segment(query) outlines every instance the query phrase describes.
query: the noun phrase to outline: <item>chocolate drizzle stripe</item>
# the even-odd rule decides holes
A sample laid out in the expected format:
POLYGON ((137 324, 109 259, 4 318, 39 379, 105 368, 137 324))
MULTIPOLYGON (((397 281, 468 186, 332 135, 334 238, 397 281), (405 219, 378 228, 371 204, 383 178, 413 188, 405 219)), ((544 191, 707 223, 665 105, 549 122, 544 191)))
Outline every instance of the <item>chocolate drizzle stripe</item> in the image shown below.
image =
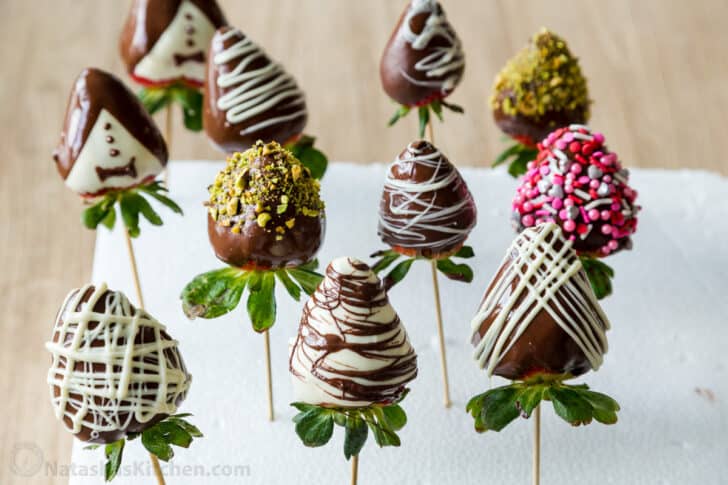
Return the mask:
POLYGON ((135 157, 132 157, 128 164, 122 166, 107 168, 96 166, 95 170, 101 182, 105 182, 108 178, 126 176, 135 179, 137 176, 137 172, 135 164, 135 157))

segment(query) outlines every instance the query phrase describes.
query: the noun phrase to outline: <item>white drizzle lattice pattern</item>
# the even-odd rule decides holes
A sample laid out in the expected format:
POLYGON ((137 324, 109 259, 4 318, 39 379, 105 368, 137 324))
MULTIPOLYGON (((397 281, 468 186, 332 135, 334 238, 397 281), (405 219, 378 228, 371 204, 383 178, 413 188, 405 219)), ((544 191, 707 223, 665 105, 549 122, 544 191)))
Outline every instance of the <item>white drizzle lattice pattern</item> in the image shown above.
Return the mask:
POLYGON ((576 342, 595 370, 600 366, 607 349, 606 331, 609 327, 609 322, 595 297, 581 263, 572 248, 572 243, 564 238, 561 229, 553 222, 524 230, 512 244, 502 264, 504 270, 499 279, 492 281, 477 313, 471 323, 472 337, 476 336, 483 321, 497 310, 498 315, 476 347, 474 355, 480 366, 491 376, 502 359, 526 330, 539 312, 546 311, 563 330, 576 342), (522 301, 515 305, 522 296, 522 301))
POLYGON ((101 284, 95 288, 88 300, 75 312, 91 285, 69 294, 56 321, 53 341, 45 345, 52 354, 52 364, 48 374, 48 382, 51 387, 51 399, 57 418, 70 420, 69 430, 75 434, 86 428, 91 430, 91 438, 97 438, 101 432, 123 430, 135 419, 140 423, 145 423, 160 414, 173 414, 176 410, 176 402, 189 389, 190 377, 184 370, 176 341, 161 337, 165 327, 142 310, 135 309, 122 292, 107 292, 107 285, 101 284), (134 344, 135 338, 142 331, 154 333, 153 342, 134 344), (95 305, 106 293, 103 313, 93 311, 95 305), (54 388, 58 390, 58 396, 54 396, 54 388))
POLYGON ((241 123, 279 105, 281 110, 296 107, 300 108, 289 114, 272 117, 241 130, 240 135, 251 134, 270 126, 286 122, 307 115, 305 96, 293 77, 287 73, 279 63, 272 62, 261 68, 245 71, 257 59, 266 57, 265 52, 237 29, 232 29, 220 35, 223 42, 236 37, 241 39, 215 55, 213 61, 215 65, 222 65, 240 57, 239 63, 232 71, 218 76, 217 85, 221 88, 234 88, 218 99, 217 105, 219 109, 225 111, 227 121, 232 124, 241 123))
POLYGON ((414 144, 410 144, 406 149, 404 157, 400 155, 389 168, 383 189, 390 194, 389 211, 380 211, 380 221, 381 227, 402 239, 404 246, 412 248, 423 248, 432 246, 433 241, 425 235, 423 231, 433 231, 441 234, 442 238, 437 241, 438 246, 458 242, 468 235, 472 227, 459 228, 448 225, 449 219, 464 210, 472 201, 465 197, 456 204, 450 205, 438 205, 436 192, 453 184, 461 184, 462 180, 454 167, 446 161, 439 149, 427 155, 422 149, 415 148, 414 144), (433 168, 433 176, 428 180, 420 183, 407 180, 399 180, 391 175, 394 169, 405 164, 412 164, 433 168))
POLYGON ((414 66, 417 71, 425 73, 425 77, 432 80, 420 80, 408 75, 403 69, 401 73, 410 82, 419 86, 440 88, 441 92, 448 93, 454 89, 460 78, 457 71, 465 65, 465 58, 460 40, 448 22, 445 14, 437 1, 433 0, 412 0, 409 11, 402 24, 402 34, 406 42, 410 44, 414 50, 421 50, 426 49, 434 38, 441 37, 446 40, 447 46, 432 47, 433 52, 420 60, 414 66), (425 13, 429 14, 421 34, 415 34, 411 29, 411 22, 414 17, 425 13))

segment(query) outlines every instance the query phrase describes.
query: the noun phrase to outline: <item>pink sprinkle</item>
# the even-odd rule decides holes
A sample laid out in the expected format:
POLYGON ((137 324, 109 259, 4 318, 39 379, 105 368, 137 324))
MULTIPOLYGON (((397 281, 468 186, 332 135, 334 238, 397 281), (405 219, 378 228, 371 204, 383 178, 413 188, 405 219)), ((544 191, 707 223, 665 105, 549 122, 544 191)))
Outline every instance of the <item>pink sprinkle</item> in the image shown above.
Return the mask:
POLYGON ((558 215, 560 219, 564 220, 568 219, 568 211, 564 210, 561 210, 558 215))
POLYGON ((563 135, 562 140, 566 141, 567 142, 572 142, 574 139, 573 133, 569 131, 563 135))
POLYGON ((535 212, 535 214, 538 216, 547 216, 551 213, 548 210, 540 209, 535 212))
POLYGON ((530 202, 525 202, 523 205, 523 210, 526 212, 531 212, 533 209, 533 204, 530 202))
POLYGON ((564 191, 568 194, 569 194, 573 193, 574 189, 572 185, 568 184, 566 186, 565 184, 564 191))
POLYGON ((603 181, 606 183, 610 183, 612 181, 612 177, 610 175, 606 175, 603 177, 603 181))
POLYGON ((607 255, 611 252, 609 248, 607 246, 603 246, 601 249, 602 254, 607 255))
POLYGON ((589 182, 589 186, 594 189, 597 189, 600 185, 600 181, 597 179, 593 179, 589 182))
POLYGON ((609 241, 608 246, 610 250, 615 250, 617 249, 619 245, 618 241, 613 239, 609 241))
POLYGON ((550 168, 546 165, 545 165, 540 168, 540 173, 545 176, 549 174, 550 172, 550 168))
POLYGON ((563 207, 563 200, 558 198, 556 198, 552 200, 551 204, 554 209, 559 210, 563 207))
POLYGON ((579 184, 584 185, 589 184, 590 180, 588 176, 584 175, 586 176, 581 176, 578 180, 579 184))
POLYGON ((607 224, 606 224, 602 226, 601 231, 603 234, 607 235, 611 233, 612 231, 612 226, 607 224))
POLYGON ((574 206, 574 201, 571 199, 566 198, 568 199, 564 200, 564 206, 568 208, 574 206))
POLYGON ((577 174, 581 173, 582 169, 581 165, 577 163, 573 163, 571 167, 571 171, 572 173, 577 174))
POLYGON ((564 229, 568 232, 572 232, 574 231, 576 227, 576 223, 572 220, 566 220, 563 225, 564 229))
POLYGON ((561 140, 557 140, 555 143, 556 148, 563 150, 567 147, 567 143, 560 139, 561 140))
POLYGON ((603 210, 601 213, 601 216, 602 220, 609 220, 611 216, 611 212, 607 210, 603 210))
POLYGON ((600 215, 599 211, 596 209, 591 209, 588 213, 588 214, 590 220, 595 221, 599 219, 600 215))
POLYGON ((600 144, 604 142, 605 138, 603 134, 601 133, 594 133, 593 136, 595 141, 600 144))
POLYGON ((563 183, 564 179, 562 175, 555 174, 552 180, 553 184, 558 185, 563 185, 563 183))
POLYGON ((611 209, 614 211, 618 211, 620 208, 620 204, 616 202, 615 202, 611 205, 611 209))
POLYGON ((590 218, 587 212, 582 205, 579 209, 583 219, 586 222, 588 222, 590 218))
POLYGON ((522 219, 522 224, 526 227, 530 227, 534 225, 534 220, 533 216, 529 214, 530 215, 525 215, 522 219))

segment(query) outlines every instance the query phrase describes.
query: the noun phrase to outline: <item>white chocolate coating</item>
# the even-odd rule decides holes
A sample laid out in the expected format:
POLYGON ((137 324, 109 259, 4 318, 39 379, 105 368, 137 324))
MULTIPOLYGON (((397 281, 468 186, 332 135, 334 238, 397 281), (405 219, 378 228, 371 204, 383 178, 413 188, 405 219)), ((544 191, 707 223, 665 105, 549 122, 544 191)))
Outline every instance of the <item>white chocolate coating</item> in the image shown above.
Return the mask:
MULTIPOLYGON (((121 189, 131 187, 157 175, 164 169, 163 163, 141 143, 106 109, 102 109, 99 114, 80 153, 64 183, 72 190, 80 194, 96 194, 108 189, 121 189), (108 176, 103 169, 133 168, 134 173, 127 172, 123 174, 108 176), (115 157, 111 155, 118 152, 115 157), (108 137, 112 137, 111 143, 108 137)), ((78 119, 81 115, 79 107, 72 115, 67 134, 69 140, 77 139, 78 119)))
POLYGON ((182 63, 175 61, 175 56, 192 56, 199 53, 205 54, 216 29, 208 17, 194 4, 188 0, 183 0, 173 20, 154 45, 148 54, 138 62, 134 69, 134 75, 149 81, 160 82, 182 78, 202 84, 205 78, 205 66, 204 59, 199 62, 191 60, 182 63))
POLYGON ((415 377, 417 372, 416 357, 405 330, 391 305, 377 276, 363 263, 351 258, 337 258, 327 268, 326 277, 305 305, 298 337, 291 348, 290 364, 296 401, 335 407, 363 407, 376 403, 394 402, 401 394, 405 385, 415 377))

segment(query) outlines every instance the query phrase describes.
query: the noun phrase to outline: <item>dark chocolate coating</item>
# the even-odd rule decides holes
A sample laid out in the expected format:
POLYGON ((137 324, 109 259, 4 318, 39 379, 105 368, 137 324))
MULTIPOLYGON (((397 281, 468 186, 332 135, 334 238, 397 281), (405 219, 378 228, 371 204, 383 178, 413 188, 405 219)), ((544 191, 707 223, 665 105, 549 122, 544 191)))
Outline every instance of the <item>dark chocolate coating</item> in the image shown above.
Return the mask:
MULTIPOLYGON (((308 217, 300 215, 296 218, 296 226, 283 234, 281 240, 276 240, 277 233, 269 228, 260 227, 255 219, 244 222, 240 233, 233 233, 230 229, 217 223, 208 213, 208 233, 210 242, 217 257, 224 262, 234 267, 247 267, 251 266, 261 269, 270 269, 299 266, 309 261, 314 257, 321 245, 325 232, 325 220, 323 215, 315 217, 308 217)), ((254 207, 247 207, 245 212, 254 214, 254 207)))
MULTIPOLYGON (((438 34, 434 35, 423 49, 415 49, 402 33, 409 28, 413 34, 420 35, 425 27, 428 20, 432 15, 445 16, 440 3, 432 1, 432 10, 416 14, 411 19, 408 27, 405 23, 412 9, 411 1, 400 18, 385 48, 380 64, 380 76, 383 88, 388 95, 398 103, 407 106, 421 105, 448 96, 460 82, 465 68, 463 55, 456 32, 448 22, 444 19, 446 35, 438 34), (462 61, 462 65, 450 71, 435 75, 428 75, 426 70, 417 69, 417 64, 429 57, 438 55, 442 48, 457 48, 457 59, 462 61)), ((432 64, 426 60, 424 64, 432 64)))
MULTIPOLYGON (((92 437, 90 428, 82 426, 81 431, 73 436, 85 442, 105 444, 113 442, 125 437, 129 433, 139 433, 165 419, 169 415, 163 414, 158 414, 145 423, 141 423, 127 412, 120 412, 118 421, 126 423, 129 418, 127 426, 116 430, 98 433, 98 437, 92 437)), ((144 345, 156 342, 155 332, 153 328, 141 326, 138 330, 134 340, 134 345, 144 345)), ((165 348, 164 355, 168 363, 172 363, 185 374, 188 374, 180 353, 165 348)), ((107 291, 97 301, 93 308, 93 312, 102 313, 106 312, 105 297, 111 292, 107 291)), ((95 287, 89 286, 80 302, 73 311, 80 311, 84 305, 94 293, 95 287)), ((92 372, 102 374, 107 373, 106 364, 100 363, 94 363, 89 367, 92 372)), ((79 361, 75 363, 74 369, 81 372, 88 371, 88 362, 79 361)), ((148 382, 146 389, 150 395, 155 395, 159 385, 154 382, 148 382)), ((91 347, 102 347, 106 344, 100 339, 91 343, 91 347)), ((161 331, 161 339, 169 341, 173 340, 165 331, 161 331)), ((59 397, 60 389, 56 386, 52 386, 53 397, 59 397)), ((93 331, 99 322, 90 322, 86 331, 93 331)), ((68 332, 64 343, 69 343, 76 332, 68 332)), ((58 343, 60 336, 57 330, 52 337, 53 343, 58 343)), ((62 307, 58 312, 57 319, 59 323, 66 308, 62 307)), ((183 394, 175 401, 176 406, 180 404, 187 395, 183 394)), ((64 421, 69 428, 72 424, 68 417, 64 417, 64 421)), ((102 403, 104 398, 94 397, 96 403, 102 403)), ((142 310, 133 308, 131 316, 142 310)), ((68 413, 74 411, 72 407, 67 406, 68 413)), ((121 402, 122 407, 130 404, 127 402, 121 402)), ((71 397, 82 398, 71 393, 71 397)), ((77 290, 72 296, 76 295, 81 290, 77 290)), ((56 378, 63 378, 59 374, 56 378)), ((62 364, 59 369, 64 369, 62 364)), ((71 297, 67 301, 71 303, 71 297)))
POLYGON ((168 155, 166 144, 155 123, 134 94, 117 78, 111 74, 95 68, 87 68, 82 71, 75 83, 69 99, 60 140, 53 154, 57 169, 62 177, 66 179, 81 152, 92 129, 102 109, 107 110, 143 145, 156 156, 162 165, 167 165, 168 155), (74 139, 68 139, 68 127, 71 122, 79 123, 74 139), (81 113, 77 120, 73 121, 74 113, 81 113))
POLYGON ((436 259, 448 257, 461 248, 477 220, 477 210, 469 189, 454 165, 429 142, 422 140, 411 143, 388 169, 387 180, 404 181, 414 187, 453 177, 451 181, 439 189, 420 192, 405 190, 396 190, 386 182, 379 208, 380 218, 378 232, 382 240, 396 250, 408 255, 436 259), (428 163, 417 159, 436 153, 440 155, 428 163), (391 211, 394 205, 407 213, 397 215, 391 211), (459 204, 461 209, 453 212, 447 210, 459 204), (420 223, 411 223, 415 217, 420 217, 420 223), (427 214, 427 221, 422 221, 423 214, 427 214))
MULTIPOLYGON (((148 54, 175 17, 183 0, 134 0, 123 29, 119 44, 121 55, 129 73, 133 72, 140 60, 148 54)), ((213 25, 217 28, 227 24, 224 14, 215 0, 188 0, 204 13, 213 25)), ((207 46, 200 46, 200 52, 204 55, 207 50, 207 46)))
MULTIPOLYGON (((519 114, 512 116, 505 113, 500 109, 493 110, 493 116, 496 124, 503 132, 525 145, 533 148, 551 132, 558 128, 574 124, 582 124, 588 122, 589 108, 586 104, 580 109, 568 111, 549 111, 537 118, 529 117, 519 114)), ((515 103, 515 98, 511 93, 501 92, 497 94, 499 101, 510 96, 515 103)))
MULTIPOLYGON (((250 133, 242 133, 245 129, 276 117, 289 117, 306 108, 305 100, 302 104, 291 105, 292 97, 285 97, 266 110, 239 123, 231 123, 226 118, 226 111, 218 107, 219 98, 240 87, 240 83, 227 87, 218 87, 218 78, 236 69, 241 62, 242 56, 238 56, 223 64, 217 65, 212 61, 216 55, 247 37, 241 32, 231 27, 223 27, 217 31, 211 42, 204 93, 203 122, 205 131, 212 143, 220 150, 226 153, 248 150, 258 139, 266 142, 275 141, 283 145, 295 139, 301 135, 307 123, 307 114, 304 112, 290 119, 263 127, 250 133), (231 30, 235 30, 234 35, 227 35, 231 30)), ((257 55, 242 71, 248 73, 270 66, 273 62, 262 50, 258 50, 257 55)), ((258 88, 261 84, 271 82, 270 76, 248 87, 248 91, 258 88)), ((258 96, 256 101, 263 102, 267 101, 268 97, 258 96)))

